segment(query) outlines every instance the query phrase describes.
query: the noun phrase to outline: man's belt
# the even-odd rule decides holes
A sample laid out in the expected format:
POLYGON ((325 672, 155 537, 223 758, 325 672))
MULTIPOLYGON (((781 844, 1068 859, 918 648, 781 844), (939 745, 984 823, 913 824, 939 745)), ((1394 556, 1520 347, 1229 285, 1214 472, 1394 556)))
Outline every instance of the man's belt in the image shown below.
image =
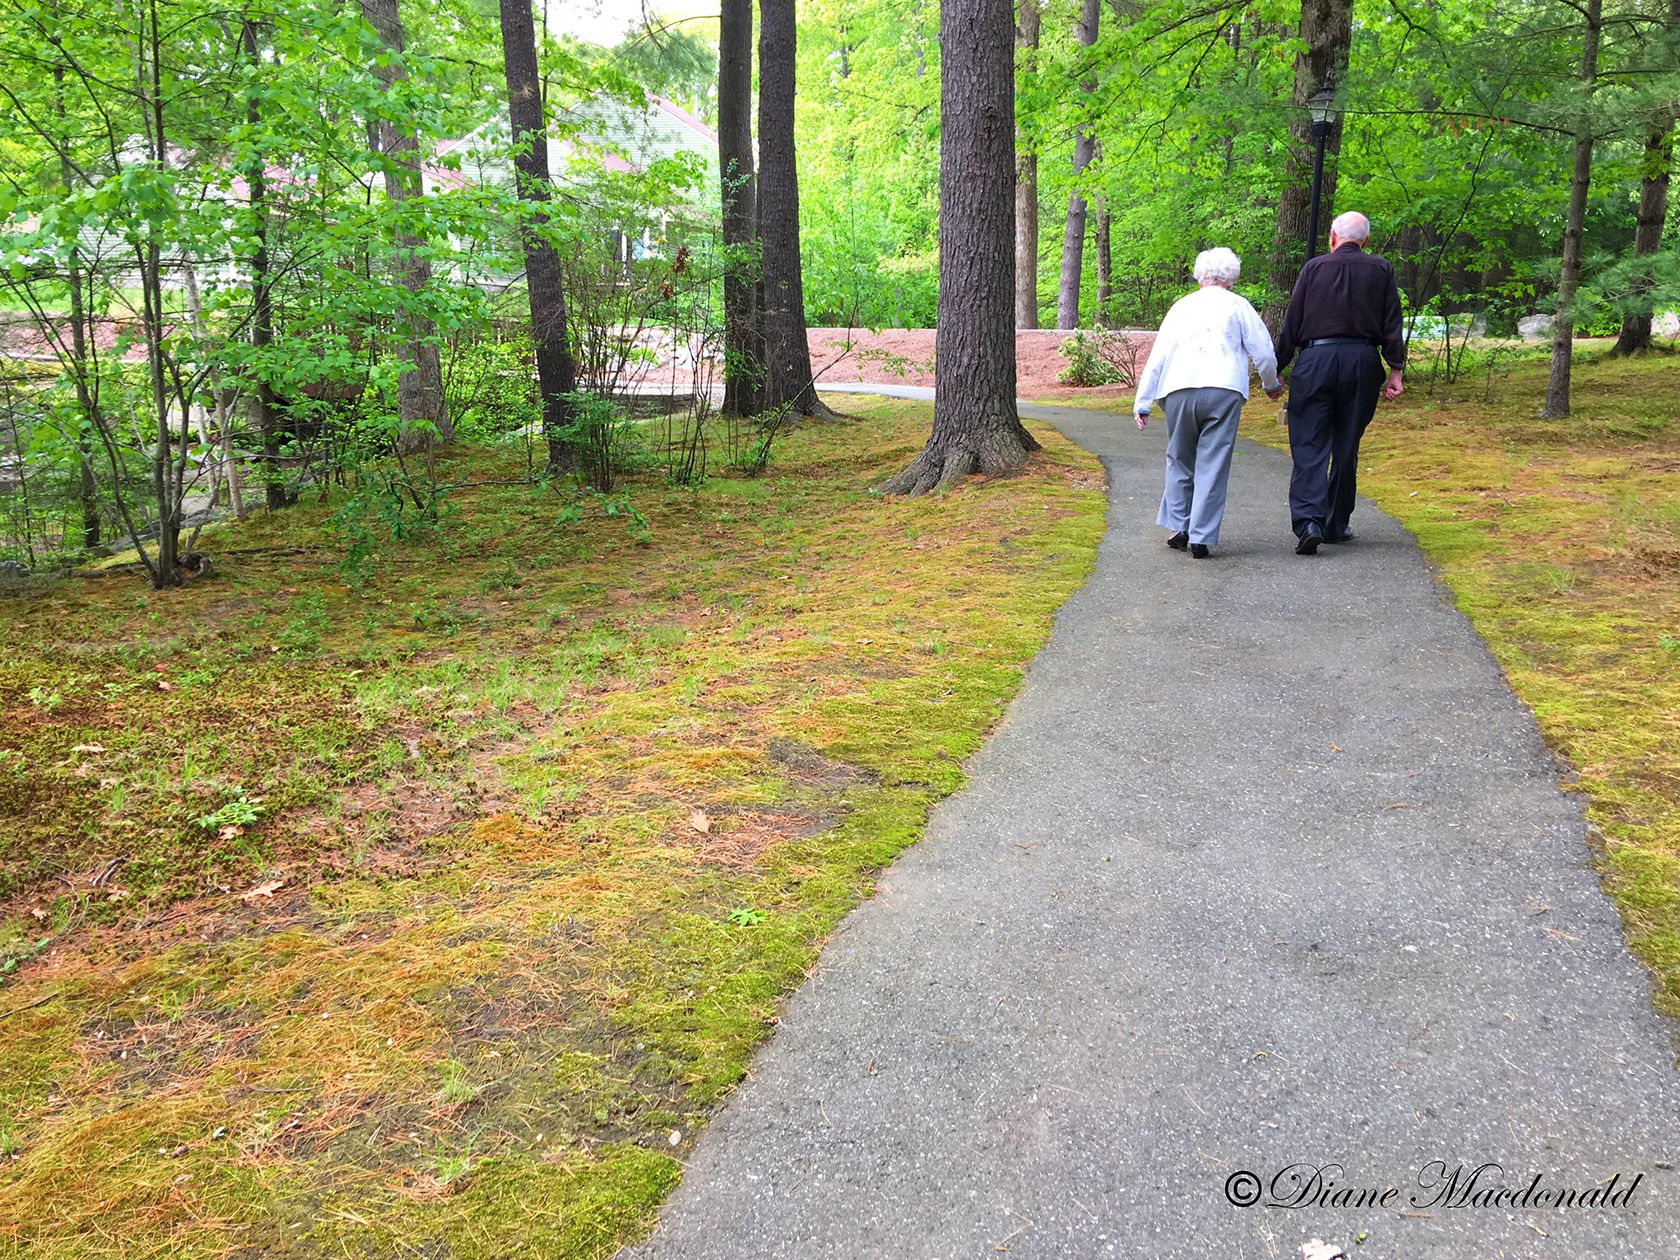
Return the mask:
POLYGON ((1380 346, 1380 342, 1371 341, 1367 339, 1347 337, 1328 337, 1309 340, 1305 344, 1305 348, 1327 345, 1353 345, 1380 346))

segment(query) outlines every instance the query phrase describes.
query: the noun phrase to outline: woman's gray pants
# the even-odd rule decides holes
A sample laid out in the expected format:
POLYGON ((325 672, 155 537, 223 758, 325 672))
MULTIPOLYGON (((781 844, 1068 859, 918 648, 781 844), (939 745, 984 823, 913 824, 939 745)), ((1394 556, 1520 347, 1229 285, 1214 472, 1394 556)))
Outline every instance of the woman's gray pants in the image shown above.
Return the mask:
POLYGON ((1227 483, 1244 395, 1218 386, 1175 390, 1160 401, 1166 418, 1167 443, 1165 485, 1157 522, 1170 530, 1188 532, 1190 543, 1216 545, 1225 506, 1227 483))

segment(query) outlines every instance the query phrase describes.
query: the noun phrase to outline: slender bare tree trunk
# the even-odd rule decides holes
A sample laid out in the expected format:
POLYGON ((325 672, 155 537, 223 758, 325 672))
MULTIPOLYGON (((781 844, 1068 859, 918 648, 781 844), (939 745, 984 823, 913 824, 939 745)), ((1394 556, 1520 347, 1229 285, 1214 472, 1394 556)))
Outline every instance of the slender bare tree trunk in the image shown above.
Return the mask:
POLYGON ((526 265, 526 280, 549 469, 553 474, 574 471, 579 464, 579 448, 568 431, 575 417, 576 368, 569 344, 561 265, 548 231, 551 190, 548 162, 548 129, 542 101, 542 83, 536 59, 534 21, 530 0, 498 0, 518 195, 527 206, 520 232, 526 265))
MULTIPOLYGON (((1327 84, 1335 87, 1345 79, 1351 39, 1352 0, 1302 0, 1299 37, 1306 47, 1296 58, 1283 183, 1278 206, 1264 318, 1273 331, 1280 325, 1291 292, 1306 255, 1305 244, 1310 219, 1311 183, 1316 147, 1307 110, 1308 100, 1327 84)), ((1334 204, 1336 163, 1343 130, 1339 113, 1333 120, 1326 142, 1319 239, 1326 238, 1334 204)))
POLYGON ((879 487, 884 493, 913 494, 950 487, 972 473, 1003 474, 1018 471, 1038 445, 1020 423, 1015 400, 1016 366, 1011 289, 1013 274, 1014 92, 1011 0, 944 0, 941 13, 941 105, 939 295, 936 346, 936 395, 932 431, 926 447, 907 469, 879 487))
MULTIPOLYGON (((405 452, 424 448, 434 440, 445 444, 454 438, 444 391, 435 323, 427 318, 411 313, 403 317, 409 366, 398 378, 398 408, 402 428, 399 444, 405 452)), ((400 214, 405 204, 424 196, 417 137, 412 130, 385 118, 378 125, 378 148, 389 159, 384 174, 387 197, 400 214)), ((390 55, 373 68, 388 97, 409 77, 403 57, 405 41, 398 0, 360 0, 363 17, 375 30, 390 55)), ((395 240, 401 283, 412 294, 421 294, 431 282, 431 265, 424 253, 422 236, 408 227, 399 225, 395 240)))
MULTIPOLYGON (((1057 312, 1057 328, 1070 329, 1079 327, 1080 293, 1082 279, 1087 206, 1078 182, 1093 156, 1095 144, 1094 135, 1082 125, 1076 134, 1073 158, 1074 189, 1070 192, 1066 219, 1058 289, 1057 312)), ((1075 36, 1082 49, 1088 49, 1096 41, 1101 8, 1099 0, 1082 0, 1081 15, 1075 26, 1075 36)), ((1090 94, 1096 89, 1095 71, 1091 69, 1081 85, 1083 93, 1090 94)))
MULTIPOLYGON (((1035 329, 1039 327, 1038 290, 1039 213, 1037 182, 1038 156, 1031 137, 1017 126, 1015 214, 1015 318, 1018 329, 1035 329)), ((1041 0, 1018 0, 1016 36, 1018 66, 1029 73, 1035 71, 1041 31, 1041 0)))
POLYGON ((757 327, 758 266, 755 254, 757 203, 751 125, 753 29, 753 0, 721 0, 719 51, 718 138, 722 202, 722 240, 726 256, 723 281, 725 335, 724 410, 727 415, 749 415, 759 412, 765 371, 757 327))
MULTIPOLYGON (((254 243, 250 266, 252 297, 251 336, 259 361, 249 404, 255 426, 262 440, 266 507, 273 511, 296 503, 296 494, 288 489, 280 471, 280 453, 285 437, 277 399, 268 380, 268 366, 262 362, 273 343, 272 273, 268 237, 266 170, 259 155, 245 168, 254 243)), ((248 19, 241 24, 241 39, 246 57, 253 66, 260 62, 256 23, 248 19)), ((255 130, 262 124, 261 99, 253 93, 246 101, 246 123, 255 130)))
POLYGON ((796 24, 794 0, 760 0, 759 74, 760 78, 758 208, 764 273, 763 307, 766 347, 765 409, 787 407, 799 415, 834 415, 816 396, 805 320, 800 249, 797 168, 794 140, 794 112, 796 65, 796 24))
POLYGON ((1570 309, 1579 285, 1586 206, 1590 182, 1594 144, 1592 98, 1597 79, 1599 50, 1602 31, 1602 0, 1586 0, 1583 16, 1583 49, 1579 75, 1583 96, 1579 106, 1571 170, 1570 193, 1563 238, 1551 361, 1545 400, 1540 415, 1549 419, 1569 416, 1574 326, 1570 309))
MULTIPOLYGON (((67 281, 69 293, 71 346, 74 365, 72 375, 80 414, 75 441, 79 457, 79 495, 82 520, 83 547, 91 550, 99 545, 101 533, 97 499, 97 484, 93 468, 92 443, 87 428, 94 424, 93 401, 87 378, 88 366, 87 318, 84 299, 80 247, 73 244, 69 252, 67 281)), ((71 143, 62 91, 65 69, 62 61, 54 64, 55 104, 58 119, 63 129, 58 140, 61 180, 67 194, 74 185, 76 176, 71 158, 71 143)))

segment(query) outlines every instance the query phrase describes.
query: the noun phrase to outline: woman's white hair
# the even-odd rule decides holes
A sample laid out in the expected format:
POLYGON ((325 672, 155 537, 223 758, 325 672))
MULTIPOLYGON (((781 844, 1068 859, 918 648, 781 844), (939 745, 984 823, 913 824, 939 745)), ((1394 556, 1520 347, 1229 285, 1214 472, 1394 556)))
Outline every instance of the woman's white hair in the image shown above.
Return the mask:
POLYGON ((1201 252, 1197 255, 1193 269, 1194 278, 1201 283, 1212 281, 1228 286, 1236 281, 1240 274, 1241 260, 1230 248, 1216 247, 1201 252))

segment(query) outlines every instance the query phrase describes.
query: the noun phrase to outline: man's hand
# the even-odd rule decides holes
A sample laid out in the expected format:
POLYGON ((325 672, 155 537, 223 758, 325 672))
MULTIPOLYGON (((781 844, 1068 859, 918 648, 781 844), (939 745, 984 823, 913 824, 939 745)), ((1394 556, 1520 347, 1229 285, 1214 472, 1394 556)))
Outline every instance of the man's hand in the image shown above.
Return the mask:
POLYGON ((1285 391, 1284 383, 1281 380, 1275 388, 1264 391, 1267 397, 1274 401, 1281 399, 1285 391))
POLYGON ((1141 431, 1145 429, 1149 415, 1148 411, 1138 411, 1135 416, 1137 428, 1141 431))
POLYGON ((1401 369, 1393 369, 1389 373, 1382 392, 1382 397, 1386 400, 1391 401, 1400 397, 1404 389, 1401 369))

